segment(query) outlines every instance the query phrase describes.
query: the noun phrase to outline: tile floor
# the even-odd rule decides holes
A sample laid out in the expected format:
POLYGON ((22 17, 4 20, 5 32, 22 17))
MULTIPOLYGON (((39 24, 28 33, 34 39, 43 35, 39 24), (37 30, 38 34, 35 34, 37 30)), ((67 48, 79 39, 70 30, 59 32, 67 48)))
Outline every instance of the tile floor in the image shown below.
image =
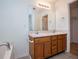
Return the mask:
MULTIPOLYGON (((61 53, 50 58, 48 59, 77 59, 79 58, 75 55, 68 53, 64 52, 66 53, 61 53)), ((31 59, 28 57, 21 57, 23 58, 18 58, 21 59, 31 59)))
POLYGON ((48 59, 77 59, 79 58, 75 55, 68 53, 63 53, 59 54, 48 59))

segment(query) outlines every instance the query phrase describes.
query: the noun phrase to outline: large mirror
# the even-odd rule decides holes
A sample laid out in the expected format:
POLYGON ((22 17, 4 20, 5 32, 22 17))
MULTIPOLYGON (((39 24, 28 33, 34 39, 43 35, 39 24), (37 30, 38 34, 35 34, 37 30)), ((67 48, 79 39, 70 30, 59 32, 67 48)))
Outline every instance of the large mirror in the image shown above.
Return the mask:
MULTIPOLYGON (((56 14, 55 10, 56 12, 54 5, 51 5, 53 6, 48 9, 38 7, 34 7, 32 8, 33 10, 32 9, 33 15, 33 23, 34 27, 33 25, 33 31, 51 31, 55 30, 56 25, 55 27, 56 23, 56 19, 55 15, 56 17, 55 13, 56 14)), ((30 25, 30 27, 31 27, 31 26, 30 25)))

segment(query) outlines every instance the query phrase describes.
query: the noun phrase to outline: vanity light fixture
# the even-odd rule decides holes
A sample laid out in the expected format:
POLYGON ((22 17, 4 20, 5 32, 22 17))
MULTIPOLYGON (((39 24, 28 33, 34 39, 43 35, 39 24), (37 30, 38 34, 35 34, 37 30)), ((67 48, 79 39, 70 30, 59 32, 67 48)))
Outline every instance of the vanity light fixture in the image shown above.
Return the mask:
POLYGON ((43 3, 38 3, 37 7, 48 9, 50 9, 50 5, 43 3))

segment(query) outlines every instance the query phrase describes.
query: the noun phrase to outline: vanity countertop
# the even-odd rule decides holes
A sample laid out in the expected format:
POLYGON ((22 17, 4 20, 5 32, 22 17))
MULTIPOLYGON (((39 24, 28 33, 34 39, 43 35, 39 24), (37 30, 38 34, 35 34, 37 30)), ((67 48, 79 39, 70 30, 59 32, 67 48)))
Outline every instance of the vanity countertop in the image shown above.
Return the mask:
POLYGON ((55 33, 51 32, 41 32, 35 33, 37 32, 33 33, 35 32, 31 32, 30 31, 29 36, 35 38, 48 36, 57 35, 64 34, 68 34, 65 32, 53 32, 55 33))

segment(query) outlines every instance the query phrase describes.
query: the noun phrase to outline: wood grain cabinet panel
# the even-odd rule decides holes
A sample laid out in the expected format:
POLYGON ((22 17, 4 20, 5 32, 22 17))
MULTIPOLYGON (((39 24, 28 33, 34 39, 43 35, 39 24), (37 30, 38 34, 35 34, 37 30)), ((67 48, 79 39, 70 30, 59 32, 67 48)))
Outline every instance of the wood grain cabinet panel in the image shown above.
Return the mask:
POLYGON ((48 58, 47 57, 51 56, 51 42, 46 42, 44 45, 44 58, 48 58))
POLYGON ((58 38, 58 52, 62 52, 62 51, 66 50, 66 41, 67 37, 66 39, 66 34, 62 34, 64 35, 59 35, 58 38))
POLYGON ((50 56, 51 56, 51 44, 50 37, 43 37, 39 38, 36 38, 35 41, 35 59, 37 59, 40 58, 38 59, 46 58, 50 56))
POLYGON ((35 59, 44 59, 43 54, 43 44, 36 44, 35 47, 35 59))
POLYGON ((44 43, 50 41, 50 37, 42 37, 38 38, 35 38, 35 43, 44 43))
POLYGON ((52 46, 52 55, 57 53, 57 46, 52 46), (54 53, 53 54, 53 52, 54 52, 54 53))
POLYGON ((52 36, 52 40, 56 40, 57 39, 57 35, 53 35, 55 36, 52 36))
POLYGON ((57 34, 56 36, 52 36, 51 40, 52 44, 52 55, 57 54, 57 34))
POLYGON ((58 39, 58 52, 62 52, 62 39, 58 39))

